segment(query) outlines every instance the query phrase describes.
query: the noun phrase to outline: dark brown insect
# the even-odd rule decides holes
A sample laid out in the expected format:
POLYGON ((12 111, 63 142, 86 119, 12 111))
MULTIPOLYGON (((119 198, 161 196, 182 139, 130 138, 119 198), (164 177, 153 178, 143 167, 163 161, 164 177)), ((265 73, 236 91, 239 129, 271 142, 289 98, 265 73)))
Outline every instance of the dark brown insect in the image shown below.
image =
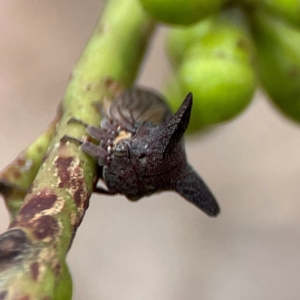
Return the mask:
POLYGON ((138 88, 134 88, 124 92, 114 99, 106 110, 102 112, 104 118, 101 123, 101 128, 87 126, 87 133, 95 139, 100 141, 99 146, 87 141, 82 144, 82 148, 85 152, 98 159, 99 169, 99 178, 103 180, 108 190, 96 188, 95 192, 112 195, 121 193, 131 200, 137 200, 144 196, 148 196, 156 192, 171 190, 176 191, 186 199, 201 209, 210 216, 215 216, 220 212, 219 207, 213 195, 200 177, 187 162, 184 145, 183 136, 189 122, 192 105, 192 93, 188 94, 178 111, 173 115, 165 102, 154 92, 138 88))

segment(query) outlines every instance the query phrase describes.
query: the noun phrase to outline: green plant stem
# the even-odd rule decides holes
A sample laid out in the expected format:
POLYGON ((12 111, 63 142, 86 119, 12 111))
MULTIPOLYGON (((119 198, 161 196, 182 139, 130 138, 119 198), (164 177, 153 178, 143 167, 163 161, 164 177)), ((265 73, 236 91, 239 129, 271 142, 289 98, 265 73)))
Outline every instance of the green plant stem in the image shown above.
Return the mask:
POLYGON ((21 152, 13 162, 0 172, 0 193, 4 197, 5 203, 10 214, 11 221, 13 220, 23 203, 25 195, 37 173, 42 163, 42 160, 45 155, 50 142, 55 130, 56 125, 61 115, 60 112, 55 119, 43 133, 27 148, 21 152))
POLYGON ((123 88, 129 87, 133 82, 144 54, 146 47, 154 28, 154 24, 143 12, 135 0, 110 0, 104 9, 103 14, 77 64, 71 76, 62 105, 62 115, 56 127, 56 131, 51 141, 43 162, 25 198, 22 206, 9 226, 9 230, 0 236, 0 299, 70 299, 72 284, 65 261, 65 257, 88 206, 89 200, 96 178, 95 161, 90 157, 82 152, 77 144, 68 140, 60 140, 67 135, 81 140, 85 134, 85 128, 80 124, 69 122, 70 118, 77 118, 89 124, 98 125, 100 120, 99 113, 95 107, 95 102, 101 103, 105 97, 110 99, 123 88))

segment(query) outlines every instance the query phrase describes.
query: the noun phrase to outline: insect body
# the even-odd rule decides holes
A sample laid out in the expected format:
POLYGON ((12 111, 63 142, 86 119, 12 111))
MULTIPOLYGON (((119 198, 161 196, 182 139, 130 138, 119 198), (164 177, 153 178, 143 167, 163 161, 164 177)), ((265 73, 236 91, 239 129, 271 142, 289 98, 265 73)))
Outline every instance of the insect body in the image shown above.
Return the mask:
POLYGON ((183 135, 188 125, 192 106, 192 93, 188 94, 178 111, 173 115, 165 102, 153 92, 137 88, 133 88, 117 96, 103 112, 104 117, 101 123, 101 128, 87 126, 87 133, 92 137, 100 141, 98 146, 87 141, 82 144, 83 151, 98 159, 99 169, 99 176, 107 186, 107 190, 97 187, 96 192, 113 195, 122 194, 131 200, 136 200, 160 191, 173 190, 177 192, 187 200, 194 204, 210 216, 216 216, 219 212, 219 207, 213 195, 200 177, 187 162, 184 146, 183 135))

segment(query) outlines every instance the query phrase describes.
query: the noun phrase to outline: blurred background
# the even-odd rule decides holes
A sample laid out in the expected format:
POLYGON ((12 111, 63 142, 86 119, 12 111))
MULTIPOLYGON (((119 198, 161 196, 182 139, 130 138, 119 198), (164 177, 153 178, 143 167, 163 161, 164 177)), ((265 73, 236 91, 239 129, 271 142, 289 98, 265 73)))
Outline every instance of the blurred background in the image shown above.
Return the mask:
MULTIPOLYGON (((187 138, 186 148, 190 162, 203 177, 218 199, 222 209, 221 215, 215 219, 211 219, 174 193, 164 193, 132 204, 123 197, 102 197, 95 195, 91 198, 90 205, 83 222, 78 231, 68 258, 74 281, 74 299, 137 300, 179 300, 183 299, 196 300, 246 300, 250 299, 299 300, 300 256, 299 252, 300 244, 300 161, 299 157, 300 139, 300 127, 281 116, 267 101, 262 94, 258 92, 250 107, 234 121, 220 127, 206 135, 187 138)), ((0 168, 2 169, 15 158, 17 154, 39 135, 55 115, 57 106, 62 97, 72 68, 85 44, 100 13, 103 3, 99 0, 29 1, 0 1, 0 168)), ((139 78, 139 83, 161 90, 170 71, 163 47, 165 28, 160 28, 156 34, 139 78)), ((4 205, 0 201, 0 232, 5 231, 8 225, 8 216, 4 205)))

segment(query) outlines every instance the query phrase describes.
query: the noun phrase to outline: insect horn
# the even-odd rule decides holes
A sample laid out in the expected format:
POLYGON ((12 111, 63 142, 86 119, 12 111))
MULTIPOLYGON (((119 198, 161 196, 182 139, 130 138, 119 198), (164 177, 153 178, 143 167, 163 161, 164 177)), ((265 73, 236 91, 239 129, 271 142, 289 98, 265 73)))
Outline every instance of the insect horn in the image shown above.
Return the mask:
POLYGON ((185 169, 181 171, 181 173, 179 177, 176 181, 173 188, 177 192, 187 200, 199 208, 208 215, 214 217, 218 215, 220 211, 219 206, 214 196, 200 176, 192 169, 192 167, 187 164, 185 169))
POLYGON ((186 97, 182 104, 176 113, 165 123, 161 125, 159 129, 160 131, 160 141, 162 145, 164 145, 165 152, 167 153, 168 149, 180 141, 183 135, 187 128, 189 123, 193 99, 191 91, 186 97))

